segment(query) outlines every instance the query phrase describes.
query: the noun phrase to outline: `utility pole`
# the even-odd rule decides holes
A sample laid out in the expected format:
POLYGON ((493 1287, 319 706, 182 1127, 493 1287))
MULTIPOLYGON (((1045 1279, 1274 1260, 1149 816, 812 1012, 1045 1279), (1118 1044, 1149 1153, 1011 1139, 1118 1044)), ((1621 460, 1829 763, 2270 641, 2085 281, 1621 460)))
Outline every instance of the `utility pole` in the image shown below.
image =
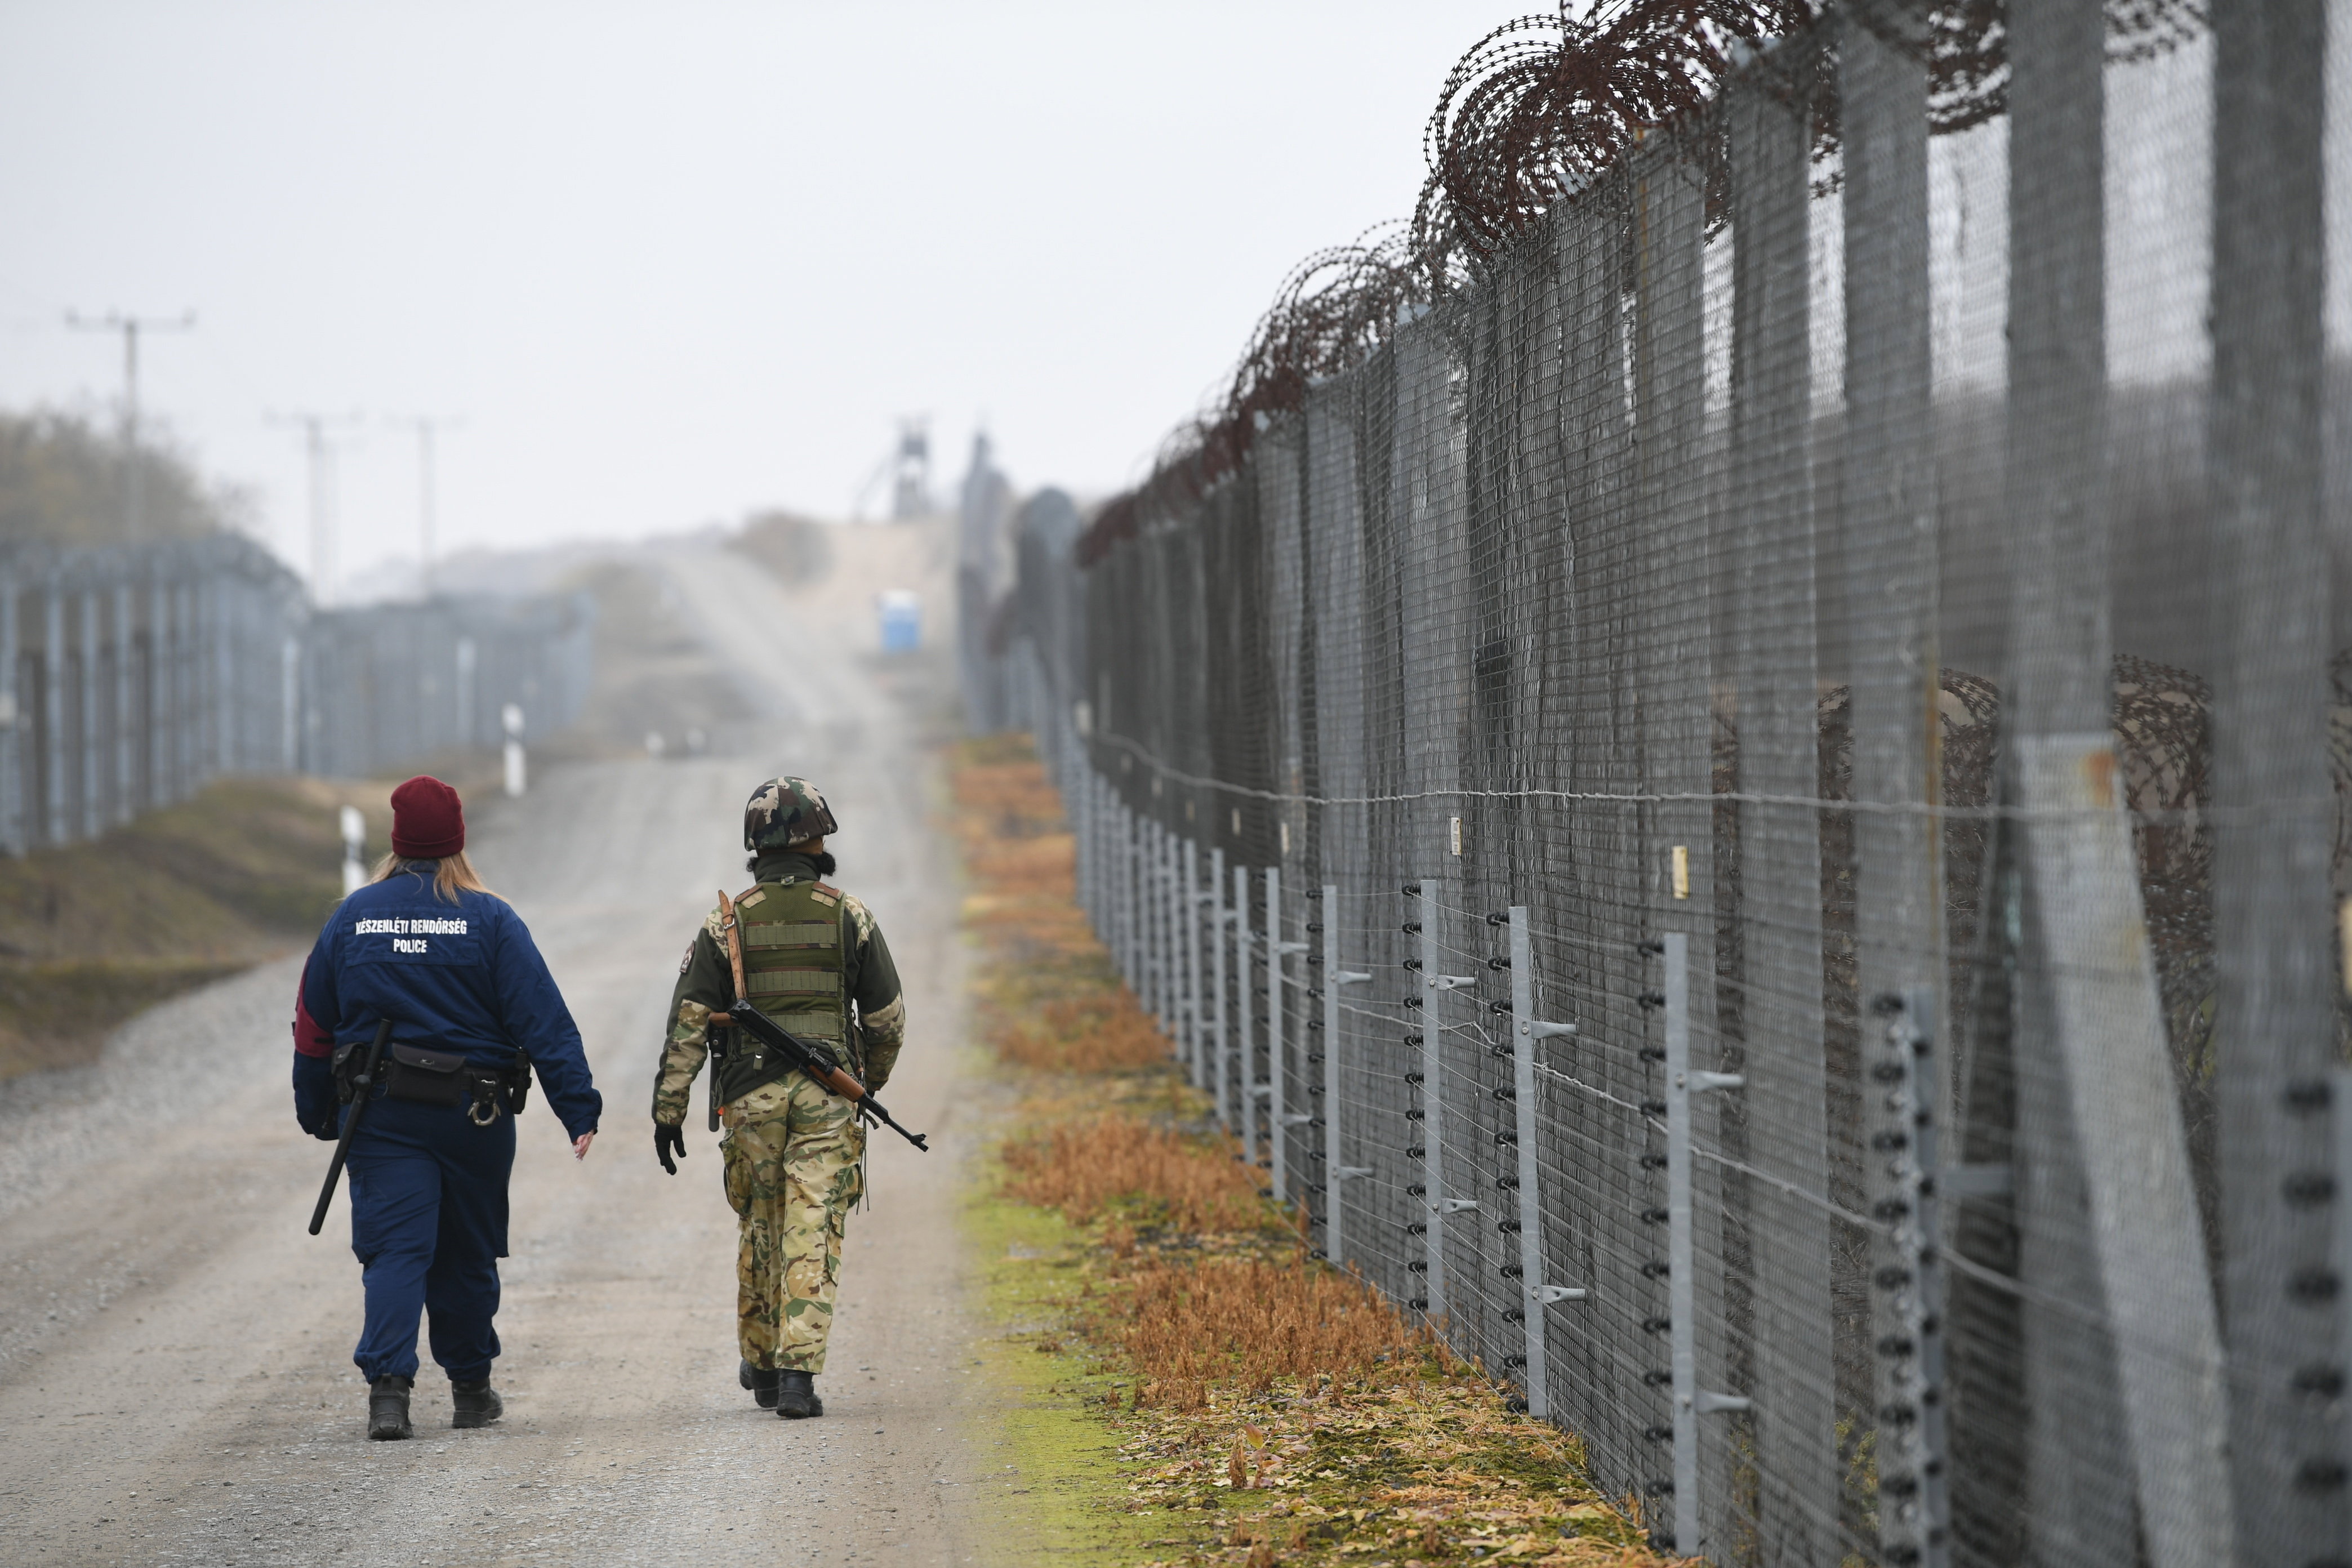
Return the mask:
POLYGON ((302 434, 309 466, 312 596, 321 608, 330 605, 336 595, 338 532, 335 513, 334 468, 335 449, 330 438, 331 429, 359 423, 359 415, 335 416, 306 412, 267 416, 274 426, 299 429, 302 434))
POLYGON ((193 310, 170 318, 140 316, 114 310, 100 318, 88 318, 69 310, 65 317, 69 330, 118 331, 122 335, 124 356, 124 389, 121 412, 121 437, 125 463, 124 520, 127 535, 135 540, 144 536, 144 470, 139 459, 140 408, 138 393, 139 342, 142 331, 177 331, 192 330, 196 322, 193 310))
POLYGON ((430 598, 434 591, 433 566, 435 553, 436 504, 435 438, 436 431, 463 429, 465 422, 462 417, 415 416, 391 422, 413 429, 418 437, 420 518, 420 579, 422 597, 430 598))

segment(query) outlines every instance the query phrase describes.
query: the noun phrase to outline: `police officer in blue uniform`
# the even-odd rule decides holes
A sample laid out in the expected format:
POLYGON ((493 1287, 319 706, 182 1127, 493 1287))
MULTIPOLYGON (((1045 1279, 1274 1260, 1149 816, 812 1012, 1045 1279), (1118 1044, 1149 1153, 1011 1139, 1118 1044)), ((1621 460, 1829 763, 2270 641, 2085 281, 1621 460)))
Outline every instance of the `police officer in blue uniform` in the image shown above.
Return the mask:
POLYGON ((294 1093, 300 1125, 324 1141, 340 1135, 342 1086, 384 1018, 393 1023, 385 1066, 349 1153, 352 1247, 362 1267, 366 1320, 353 1359, 370 1384, 370 1438, 408 1438, 420 1311, 428 1316, 430 1352, 451 1378, 454 1427, 482 1427, 503 1414, 489 1372, 500 1347, 492 1321, 500 1298, 497 1259, 507 1255, 508 1184, 516 1148, 515 1114, 523 1107, 532 1069, 580 1159, 585 1157, 602 1110, 575 1024, 523 921, 481 882, 464 853, 465 826, 457 793, 440 780, 420 775, 394 791, 393 852, 329 920, 306 964, 295 1017, 294 1093))

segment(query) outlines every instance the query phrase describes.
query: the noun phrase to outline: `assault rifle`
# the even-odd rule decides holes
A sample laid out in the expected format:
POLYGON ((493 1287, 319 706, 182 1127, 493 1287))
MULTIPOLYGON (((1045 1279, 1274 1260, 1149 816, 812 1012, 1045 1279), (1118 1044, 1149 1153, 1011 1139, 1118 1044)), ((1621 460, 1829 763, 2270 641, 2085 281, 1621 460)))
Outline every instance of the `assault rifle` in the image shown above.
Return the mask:
MULTIPOLYGON (((928 1152, 927 1135, 908 1131, 892 1117, 857 1078, 848 1071, 828 1045, 793 1035, 761 1012, 746 996, 741 937, 734 900, 721 889, 719 896, 737 999, 724 1015, 714 1011, 706 1021, 709 1026, 730 1025, 740 1031, 735 1049, 742 1049, 741 1036, 752 1037, 788 1065, 857 1107, 860 1114, 888 1126, 923 1152, 928 1152)), ((717 1114, 716 1067, 714 1063, 713 1117, 717 1114)))
POLYGON ((358 1072, 348 1080, 352 1090, 338 1143, 309 1226, 309 1235, 320 1235, 333 1194, 347 1163, 349 1151, 373 1093, 393 1026, 388 1017, 381 1021, 358 1072))
POLYGON ((927 1135, 905 1130, 856 1077, 849 1072, 827 1044, 796 1036, 770 1018, 747 999, 738 999, 725 1014, 713 1013, 707 1022, 711 1026, 731 1025, 740 1032, 734 1049, 742 1049, 740 1036, 748 1036, 774 1055, 832 1092, 856 1104, 860 1113, 891 1128, 919 1149, 928 1152, 927 1135))

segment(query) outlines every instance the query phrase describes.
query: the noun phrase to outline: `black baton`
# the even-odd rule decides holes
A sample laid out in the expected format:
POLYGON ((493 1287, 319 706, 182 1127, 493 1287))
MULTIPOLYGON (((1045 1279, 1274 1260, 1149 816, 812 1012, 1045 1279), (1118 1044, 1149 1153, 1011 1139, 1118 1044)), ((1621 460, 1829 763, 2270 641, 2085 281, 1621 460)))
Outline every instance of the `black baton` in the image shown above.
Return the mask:
POLYGON ((309 1226, 309 1235, 320 1235, 332 1197, 346 1163, 351 1146, 369 1100, 393 1026, 388 1016, 380 1023, 360 1071, 352 1080, 352 1095, 332 1159, 309 1226))

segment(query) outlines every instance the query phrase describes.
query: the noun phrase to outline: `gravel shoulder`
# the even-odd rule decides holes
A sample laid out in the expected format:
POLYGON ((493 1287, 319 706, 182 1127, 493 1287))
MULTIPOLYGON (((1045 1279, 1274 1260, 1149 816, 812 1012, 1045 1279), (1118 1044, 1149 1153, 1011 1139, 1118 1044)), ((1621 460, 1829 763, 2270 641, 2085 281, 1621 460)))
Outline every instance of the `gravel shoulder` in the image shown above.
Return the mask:
POLYGON ((791 1563, 964 1563, 982 1528, 974 1485, 991 1448, 956 1222, 970 1113, 956 1070, 965 1004, 955 868, 931 826, 937 788, 924 709, 938 700, 935 667, 888 668, 870 655, 873 590, 934 586, 945 557, 927 531, 906 530, 844 552, 828 584, 788 591, 719 552, 680 552, 660 561, 761 718, 710 757, 584 763, 548 773, 525 803, 476 806, 477 862, 531 924, 579 1021, 606 1102, 604 1137, 582 1164, 537 1097, 522 1125, 501 1328, 507 1419, 486 1432, 448 1431, 446 1384, 431 1367, 419 1384, 417 1441, 371 1445, 362 1436, 363 1388, 348 1361, 361 1296, 341 1201, 320 1238, 303 1234, 327 1151, 295 1130, 287 1090, 287 1012, 299 960, 276 963, 156 1009, 116 1035, 98 1066, 0 1085, 0 1552, 9 1563, 704 1563, 736 1552, 791 1563), (755 1409, 733 1384, 733 1226, 698 1103, 682 1174, 665 1177, 644 1144, 651 1068, 677 956, 718 889, 743 884, 734 817, 751 783, 779 770, 817 777, 843 816, 840 879, 877 910, 909 987, 910 1046, 889 1098, 903 1120, 935 1134, 929 1156, 886 1136, 874 1143, 871 1208, 853 1216, 823 1421, 787 1424, 755 1409))

